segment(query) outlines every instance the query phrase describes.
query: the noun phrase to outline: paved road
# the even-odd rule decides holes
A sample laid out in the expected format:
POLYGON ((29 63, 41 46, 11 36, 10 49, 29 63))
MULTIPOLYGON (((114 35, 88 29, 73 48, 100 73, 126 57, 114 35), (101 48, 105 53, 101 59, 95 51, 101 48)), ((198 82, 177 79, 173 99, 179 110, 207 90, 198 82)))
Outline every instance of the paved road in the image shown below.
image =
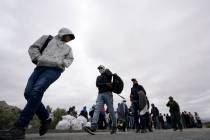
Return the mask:
POLYGON ((133 132, 128 132, 122 133, 124 132, 118 132, 117 134, 111 135, 107 132, 97 132, 97 134, 95 135, 90 135, 86 133, 49 133, 44 136, 41 137, 37 134, 27 134, 26 137, 27 140, 210 140, 210 129, 204 128, 202 129, 186 129, 182 132, 177 131, 175 132, 171 130, 156 130, 155 132, 149 133, 143 133, 145 134, 138 133, 138 134, 132 131, 133 132))

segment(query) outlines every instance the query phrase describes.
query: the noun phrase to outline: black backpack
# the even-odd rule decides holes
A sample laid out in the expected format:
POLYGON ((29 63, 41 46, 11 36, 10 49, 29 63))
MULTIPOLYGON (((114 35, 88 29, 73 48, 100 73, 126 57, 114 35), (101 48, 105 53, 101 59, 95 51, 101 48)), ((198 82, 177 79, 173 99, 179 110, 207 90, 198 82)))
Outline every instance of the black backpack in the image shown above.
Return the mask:
MULTIPOLYGON (((53 39, 53 36, 49 35, 42 47, 41 47, 40 51, 41 55, 42 53, 47 46, 49 42, 53 39)), ((35 59, 36 60, 32 60, 33 63, 36 64, 39 62, 35 59)))
POLYGON ((117 74, 113 74, 112 90, 114 93, 119 94, 121 93, 124 87, 124 84, 122 80, 117 74))
POLYGON ((147 103, 147 99, 145 94, 141 89, 138 93, 139 97, 139 109, 140 111, 144 108, 147 103))

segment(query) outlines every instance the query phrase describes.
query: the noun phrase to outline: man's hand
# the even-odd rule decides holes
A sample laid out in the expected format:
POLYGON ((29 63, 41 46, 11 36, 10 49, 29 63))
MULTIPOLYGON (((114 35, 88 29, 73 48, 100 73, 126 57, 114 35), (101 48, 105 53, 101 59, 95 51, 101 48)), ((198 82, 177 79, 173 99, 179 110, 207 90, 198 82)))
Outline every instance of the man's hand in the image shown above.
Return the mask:
POLYGON ((106 83, 107 87, 110 89, 112 89, 112 83, 106 83))
POLYGON ((168 107, 170 107, 171 103, 170 101, 165 105, 168 107))

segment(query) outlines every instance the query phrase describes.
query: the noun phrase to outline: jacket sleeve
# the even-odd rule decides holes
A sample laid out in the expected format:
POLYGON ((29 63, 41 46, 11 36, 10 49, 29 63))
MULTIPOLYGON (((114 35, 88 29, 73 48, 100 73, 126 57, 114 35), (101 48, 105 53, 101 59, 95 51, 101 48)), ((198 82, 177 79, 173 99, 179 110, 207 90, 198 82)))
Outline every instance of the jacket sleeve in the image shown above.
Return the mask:
POLYGON ((170 107, 170 101, 165 105, 168 107, 170 107))
POLYGON ((175 101, 174 102, 174 103, 176 107, 176 111, 180 112, 180 108, 178 103, 175 101))
POLYGON ((42 46, 43 46, 44 42, 46 41, 47 37, 48 36, 44 35, 38 39, 35 43, 30 46, 28 52, 31 59, 32 60, 38 60, 38 59, 41 55, 40 51, 42 46))
POLYGON ((65 57, 63 61, 64 65, 66 68, 70 66, 72 63, 74 59, 72 49, 70 48, 69 52, 65 57))
POLYGON ((130 98, 131 103, 134 99, 134 96, 131 88, 130 97, 130 98))
POLYGON ((153 108, 151 108, 151 113, 149 114, 153 114, 153 108))
POLYGON ((147 107, 148 111, 150 107, 150 103, 147 97, 147 99, 148 109, 147 107))
POLYGON ((159 111, 157 107, 156 106, 157 114, 158 115, 159 115, 159 111))

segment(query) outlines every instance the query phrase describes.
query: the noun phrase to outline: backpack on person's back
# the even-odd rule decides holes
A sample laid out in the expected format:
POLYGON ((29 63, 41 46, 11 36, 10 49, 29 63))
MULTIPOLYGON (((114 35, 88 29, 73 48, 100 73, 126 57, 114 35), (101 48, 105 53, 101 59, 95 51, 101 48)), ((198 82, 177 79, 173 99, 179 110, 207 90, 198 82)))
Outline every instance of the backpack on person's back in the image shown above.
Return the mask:
POLYGON ((117 74, 113 74, 112 90, 114 93, 119 94, 121 93, 124 87, 124 84, 122 80, 117 74))
POLYGON ((147 99, 145 94, 144 91, 140 90, 138 93, 139 97, 139 110, 142 110, 145 106, 147 103, 147 99))
MULTIPOLYGON (((45 49, 50 41, 54 38, 53 37, 52 35, 49 35, 43 45, 40 50, 40 54, 42 54, 45 49)), ((32 63, 34 63, 36 65, 38 63, 37 59, 33 60, 32 59, 32 63)))

